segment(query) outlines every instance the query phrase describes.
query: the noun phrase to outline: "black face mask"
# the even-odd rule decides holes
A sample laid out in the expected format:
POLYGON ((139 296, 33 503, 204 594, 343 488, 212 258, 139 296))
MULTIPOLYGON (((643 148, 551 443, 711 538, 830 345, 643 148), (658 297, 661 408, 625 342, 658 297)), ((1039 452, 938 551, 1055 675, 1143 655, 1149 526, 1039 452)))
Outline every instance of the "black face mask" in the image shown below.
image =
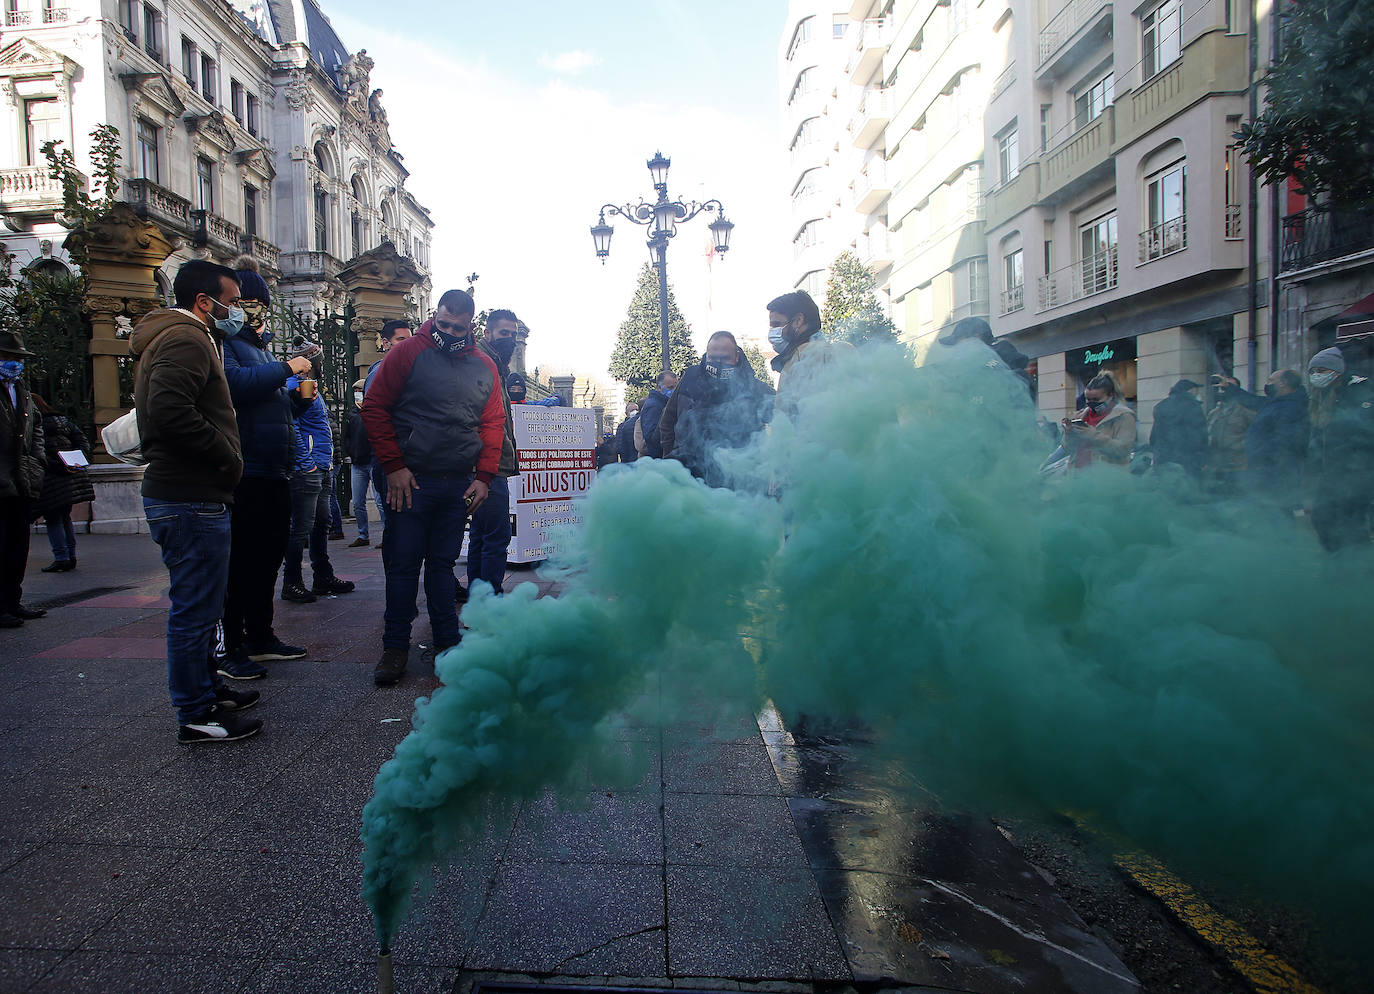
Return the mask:
POLYGON ((1274 398, 1278 395, 1276 384, 1265 384, 1264 391, 1267 397, 1274 398))
POLYGON ((1110 402, 1105 400, 1099 401, 1090 401, 1086 402, 1086 407, 1094 413, 1101 413, 1107 409, 1110 402))
POLYGON ((714 359, 703 359, 702 364, 703 369, 710 378, 721 380, 726 380, 734 375, 736 367, 714 359))
POLYGON ((496 339, 490 340, 490 346, 493 352, 496 354, 503 364, 509 364, 512 357, 516 344, 516 340, 512 337, 508 338, 496 339))
POLYGON ((509 391, 509 397, 512 403, 523 403, 526 397, 526 393, 522 390, 520 391, 509 391))

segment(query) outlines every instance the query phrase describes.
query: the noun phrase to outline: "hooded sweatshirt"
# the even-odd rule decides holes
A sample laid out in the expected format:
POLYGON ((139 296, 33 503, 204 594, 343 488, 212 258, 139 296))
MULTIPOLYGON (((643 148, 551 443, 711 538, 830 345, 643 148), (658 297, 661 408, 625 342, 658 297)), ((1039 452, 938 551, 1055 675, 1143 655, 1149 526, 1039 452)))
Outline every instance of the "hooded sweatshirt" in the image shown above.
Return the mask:
POLYGON ((239 436, 218 340, 192 312, 179 309, 157 309, 141 318, 132 335, 131 352, 136 360, 135 405, 143 455, 149 461, 143 477, 142 495, 149 498, 169 501, 230 503, 243 468, 239 436))

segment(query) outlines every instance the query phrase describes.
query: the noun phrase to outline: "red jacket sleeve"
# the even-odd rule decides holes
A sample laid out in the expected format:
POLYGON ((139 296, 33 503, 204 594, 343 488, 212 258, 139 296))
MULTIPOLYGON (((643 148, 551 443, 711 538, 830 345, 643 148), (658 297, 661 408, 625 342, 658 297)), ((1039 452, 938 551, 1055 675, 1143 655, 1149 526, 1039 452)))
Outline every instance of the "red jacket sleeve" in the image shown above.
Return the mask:
POLYGON ((404 386, 419 350, 425 346, 416 336, 416 345, 410 345, 411 340, 407 340, 394 347, 378 368, 360 409, 360 415, 376 460, 388 474, 406 468, 391 416, 392 409, 399 400, 404 386))
POLYGON ((480 349, 476 352, 492 373, 492 388, 481 414, 479 432, 482 445, 476 468, 476 478, 489 485, 499 470, 500 460, 506 432, 506 416, 500 372, 492 361, 480 349))

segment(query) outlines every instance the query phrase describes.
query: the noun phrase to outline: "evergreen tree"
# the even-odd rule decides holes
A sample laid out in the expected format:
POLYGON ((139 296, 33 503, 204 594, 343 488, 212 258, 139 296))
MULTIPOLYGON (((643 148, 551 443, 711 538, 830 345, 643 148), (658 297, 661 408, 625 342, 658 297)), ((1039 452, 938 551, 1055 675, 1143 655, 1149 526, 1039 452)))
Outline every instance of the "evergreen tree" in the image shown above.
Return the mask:
POLYGON ((740 347, 759 380, 768 384, 772 382, 772 372, 768 361, 764 356, 759 348, 751 344, 746 343, 740 347))
MULTIPOLYGON (((658 278, 656 270, 646 263, 642 269, 624 321, 619 328, 609 367, 610 376, 639 388, 650 388, 662 370, 658 278)), ((698 359, 692 344, 690 330, 677 307, 671 288, 668 295, 670 357, 673 371, 679 373, 698 359)))
POLYGON ((852 251, 847 250, 839 255, 830 268, 827 286, 826 301, 822 316, 822 333, 828 341, 849 341, 857 346, 872 341, 889 341, 893 339, 895 327, 883 312, 876 295, 877 278, 868 267, 864 266, 852 251))
POLYGON ((1374 205, 1374 48, 1374 7, 1366 0, 1307 0, 1279 6, 1283 38, 1279 53, 1263 80, 1267 87, 1264 110, 1254 122, 1242 125, 1238 134, 1245 155, 1262 179, 1273 183, 1293 176, 1306 196, 1319 196, 1338 206, 1374 205))

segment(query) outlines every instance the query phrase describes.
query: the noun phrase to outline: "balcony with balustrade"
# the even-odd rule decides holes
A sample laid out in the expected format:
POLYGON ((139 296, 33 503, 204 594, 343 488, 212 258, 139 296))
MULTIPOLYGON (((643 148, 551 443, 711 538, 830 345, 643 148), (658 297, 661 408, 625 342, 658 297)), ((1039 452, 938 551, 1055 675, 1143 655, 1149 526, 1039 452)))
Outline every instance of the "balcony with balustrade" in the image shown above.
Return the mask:
POLYGON ((1114 245, 1109 248, 1042 277, 1038 281, 1038 309, 1043 311, 1075 302, 1113 290, 1119 285, 1118 248, 1114 245))
POLYGON ((209 210, 200 209, 190 211, 190 219, 193 226, 192 240, 195 245, 208 248, 222 255, 241 252, 241 229, 219 215, 209 210))
POLYGON ((273 270, 279 270, 280 251, 277 246, 255 235, 244 233, 240 235, 239 251, 257 260, 263 267, 273 270))
POLYGON ((878 69, 891 44, 895 28, 894 18, 889 17, 879 17, 864 20, 856 33, 856 43, 846 65, 846 73, 857 82, 864 82, 878 69))
POLYGON ((1017 174, 987 191, 984 197, 984 213, 988 230, 992 230, 1033 206, 1040 198, 1040 161, 1032 160, 1021 165, 1017 174))
POLYGON ((1246 36, 1213 31, 1198 37, 1183 50, 1181 57, 1127 94, 1118 94, 1114 143, 1119 149, 1164 124, 1206 96, 1219 93, 1243 93, 1246 89, 1246 36))
POLYGON ((999 303, 1000 307, 999 314, 1003 316, 1022 310, 1025 304, 1025 292, 1024 283, 1001 291, 999 303))
POLYGON ((1115 138, 1115 106, 1108 106, 1101 114, 1076 130, 1068 137, 1042 155, 1040 203, 1053 204, 1070 198, 1088 186, 1114 173, 1113 143, 1115 138))
POLYGON ((865 91, 855 114, 849 123, 848 128, 854 148, 869 149, 880 143, 891 117, 892 102, 890 89, 885 88, 876 88, 865 91))
POLYGON ((194 237, 197 228, 191 217, 191 205, 190 201, 147 179, 127 179, 125 185, 129 204, 138 216, 158 224, 172 234, 194 237))
POLYGON ((876 226, 859 236, 856 247, 856 253, 862 262, 877 274, 894 264, 896 257, 894 240, 891 236, 886 226, 876 226))
POLYGON ((1288 274, 1350 256, 1366 254, 1374 250, 1374 209, 1346 209, 1323 207, 1312 207, 1283 218, 1280 261, 1280 273, 1288 274))
MULTIPOLYGON (((7 215, 36 215, 51 214, 61 210, 63 203, 63 194, 61 182, 51 177, 46 166, 25 166, 0 170, 0 213, 7 215)), ((80 185, 84 189, 87 182, 85 175, 78 174, 80 185)))
POLYGON ((1060 75, 1111 37, 1113 5, 1109 0, 1069 0, 1066 4, 1052 15, 1038 34, 1036 77, 1042 78, 1060 75))

